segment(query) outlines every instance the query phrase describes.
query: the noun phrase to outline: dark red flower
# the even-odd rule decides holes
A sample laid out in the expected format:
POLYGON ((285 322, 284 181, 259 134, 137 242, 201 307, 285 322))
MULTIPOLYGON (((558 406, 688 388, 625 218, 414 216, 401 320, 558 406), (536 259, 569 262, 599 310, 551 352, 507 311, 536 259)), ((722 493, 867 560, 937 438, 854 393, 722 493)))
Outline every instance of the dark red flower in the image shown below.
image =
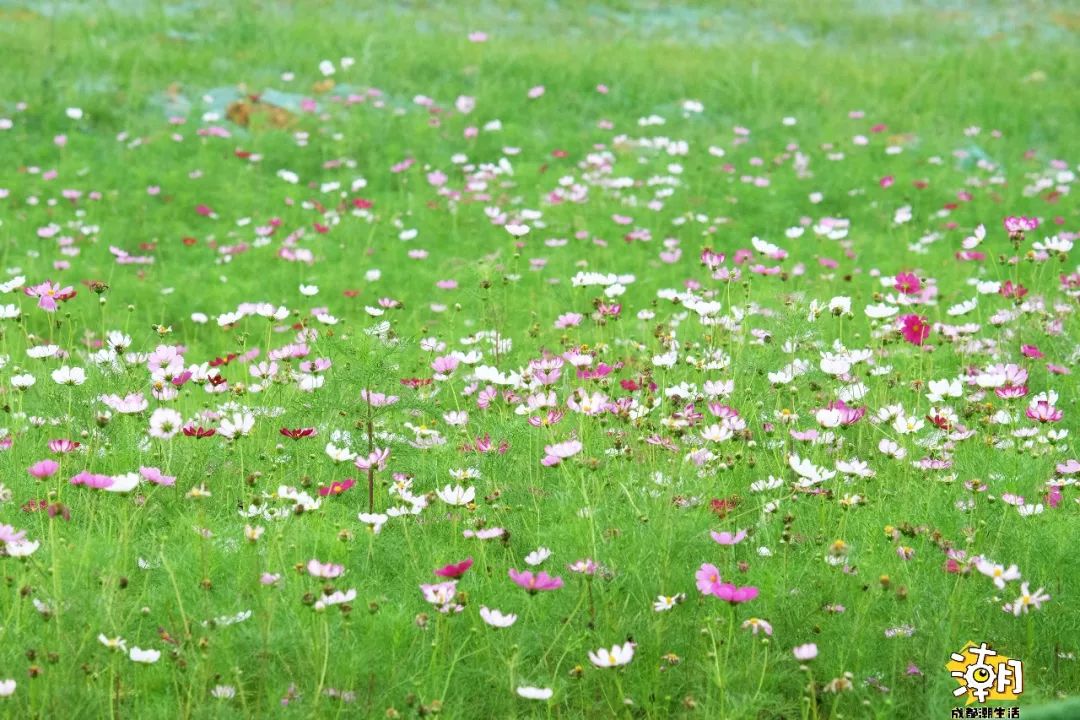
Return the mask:
POLYGON ((296 440, 306 437, 314 436, 316 432, 315 428, 311 427, 304 428, 296 428, 292 429, 288 428, 280 428, 280 434, 286 437, 296 440))
POLYGON ((185 436, 198 438, 205 438, 214 436, 216 433, 216 429, 212 428, 205 428, 191 424, 182 427, 182 431, 185 436))

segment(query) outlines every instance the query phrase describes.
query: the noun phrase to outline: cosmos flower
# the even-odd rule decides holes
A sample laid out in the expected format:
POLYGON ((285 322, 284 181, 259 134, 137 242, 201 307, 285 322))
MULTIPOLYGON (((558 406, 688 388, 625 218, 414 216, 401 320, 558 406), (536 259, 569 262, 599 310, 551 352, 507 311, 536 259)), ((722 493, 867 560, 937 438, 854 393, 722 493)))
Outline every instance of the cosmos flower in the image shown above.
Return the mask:
POLYGON ((768 621, 754 617, 752 617, 742 623, 741 627, 744 629, 749 629, 752 634, 756 635, 760 632, 764 632, 765 635, 771 636, 773 633, 773 629, 771 625, 768 621))
POLYGON ((627 642, 622 645, 616 645, 608 649, 601 648, 595 651, 589 651, 588 656, 591 663, 598 668, 616 667, 628 665, 633 659, 636 645, 632 642, 627 642))
POLYGON ((511 627, 517 620, 517 615, 513 614, 504 614, 498 610, 492 610, 483 605, 480 610, 480 615, 484 622, 492 627, 501 628, 511 627))
POLYGON ((254 428, 255 418, 253 414, 247 411, 238 411, 221 420, 218 431, 222 436, 232 440, 249 435, 254 428))
POLYGON ((65 365, 51 373, 52 378, 58 385, 79 386, 85 383, 87 378, 86 373, 82 368, 74 367, 70 367, 65 365))
POLYGON ((702 564, 695 574, 697 588, 702 593, 707 595, 712 594, 712 587, 721 583, 721 576, 719 571, 713 564, 702 564))
POLYGON ((1025 582, 1021 584, 1020 597, 1016 599, 1013 603, 1004 605, 1004 609, 1009 612, 1018 617, 1022 614, 1028 614, 1029 608, 1040 609, 1042 604, 1050 600, 1050 596, 1044 592, 1042 587, 1033 592, 1030 591, 1028 583, 1025 582))
POLYGON ((652 605, 655 612, 663 612, 671 610, 677 605, 685 601, 686 597, 682 592, 674 596, 659 595, 652 605))
POLYGON ((345 569, 343 565, 339 565, 331 563, 322 563, 316 559, 311 559, 306 566, 307 571, 311 576, 329 579, 337 578, 344 574, 345 569))
POLYGON ((516 690, 517 695, 525 699, 540 700, 550 700, 553 696, 553 690, 550 688, 541 688, 529 686, 519 686, 516 690))
POLYGON ((154 649, 142 649, 138 647, 132 647, 129 652, 129 656, 132 661, 144 664, 152 664, 157 662, 161 656, 161 652, 154 649))
POLYGON ((931 330, 924 317, 914 314, 909 314, 900 317, 900 328, 903 339, 914 345, 919 346, 923 345, 929 337, 931 330))
POLYGON ((47 459, 38 462, 28 468, 28 473, 33 477, 39 480, 45 479, 55 474, 59 468, 59 464, 52 460, 47 459))
POLYGON ((548 575, 545 571, 540 571, 535 574, 530 571, 524 571, 520 572, 515 569, 510 569, 508 572, 509 576, 514 583, 525 589, 531 594, 535 594, 541 591, 546 591, 555 590, 563 587, 564 582, 561 577, 548 575))
POLYGON ((710 594, 733 605, 738 604, 752 600, 757 597, 759 593, 759 589, 753 586, 738 587, 729 583, 718 583, 713 584, 710 588, 710 594))
POLYGON ((111 650, 118 650, 126 653, 127 651, 126 641, 121 637, 110 638, 102 633, 98 635, 99 642, 111 650))
POLYGON ((1007 569, 1003 566, 988 561, 981 558, 975 564, 976 569, 981 573, 992 579, 996 587, 1000 589, 1004 589, 1007 582, 1012 581, 1019 580, 1021 575, 1016 564, 1010 565, 1007 569))
POLYGON ((334 481, 328 486, 320 485, 318 489, 319 495, 323 497, 340 495, 355 486, 355 480, 352 478, 347 478, 341 481, 334 481))
POLYGON ((436 491, 436 495, 444 502, 453 506, 461 506, 466 505, 474 501, 475 497, 475 488, 471 487, 466 489, 459 485, 454 486, 448 485, 436 491))
POLYGON ((442 577, 457 579, 463 576, 471 567, 474 560, 470 557, 458 563, 449 564, 435 570, 433 574, 442 577))
POLYGON ((798 660, 803 662, 812 660, 816 658, 818 654, 818 649, 815 643, 809 643, 797 646, 792 650, 794 657, 798 660))
POLYGON ((747 531, 740 529, 735 534, 725 531, 720 532, 714 531, 710 531, 710 535, 713 540, 719 544, 724 545, 735 545, 739 543, 747 537, 747 531))

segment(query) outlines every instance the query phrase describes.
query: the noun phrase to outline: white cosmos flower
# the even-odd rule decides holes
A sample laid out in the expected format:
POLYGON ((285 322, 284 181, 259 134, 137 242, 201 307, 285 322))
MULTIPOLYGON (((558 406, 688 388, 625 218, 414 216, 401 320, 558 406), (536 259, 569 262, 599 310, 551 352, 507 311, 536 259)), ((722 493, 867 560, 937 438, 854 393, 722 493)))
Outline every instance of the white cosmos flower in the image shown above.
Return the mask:
POLYGON ((789 465, 799 476, 811 484, 823 482, 834 477, 836 472, 814 465, 810 460, 801 458, 800 456, 793 454, 788 459, 789 465))
POLYGON ((9 542, 5 543, 4 548, 6 555, 10 557, 26 557, 34 553, 40 546, 40 542, 23 540, 18 542, 9 542))
POLYGON ((883 319, 894 316, 900 310, 895 306, 882 303, 880 304, 868 305, 864 310, 865 314, 872 319, 883 319))
POLYGON ((519 686, 516 691, 519 696, 526 699, 541 700, 549 700, 553 695, 553 690, 550 688, 540 688, 528 686, 519 686))
POLYGON ((138 647, 132 647, 129 652, 129 656, 132 661, 148 664, 156 663, 160 658, 161 652, 154 649, 142 649, 138 647))
POLYGON ((57 384, 73 386, 82 385, 86 379, 86 373, 82 368, 65 366, 51 372, 51 377, 57 384))
POLYGON ((941 380, 932 380, 928 382, 929 391, 926 396, 930 401, 936 403, 941 402, 947 397, 960 398, 963 394, 963 388, 959 379, 943 379, 941 380))
POLYGON ((815 414, 816 421, 823 427, 828 428, 834 428, 841 425, 841 414, 839 410, 835 409, 824 408, 818 410, 815 414))
POLYGON ((819 366, 823 372, 832 375, 841 375, 849 372, 851 368, 851 363, 846 357, 832 354, 833 353, 823 353, 819 366))
POLYGON ((624 666, 633 660, 635 644, 631 642, 627 642, 623 645, 616 645, 609 649, 602 648, 596 651, 589 651, 588 656, 590 661, 597 667, 611 667, 624 666))
POLYGON ((723 442, 732 438, 734 434, 731 428, 725 425, 713 424, 701 431, 701 436, 703 440, 716 443, 723 442))
POLYGON ((102 633, 98 635, 98 640, 109 649, 116 650, 126 651, 126 641, 121 637, 109 638, 102 633))
POLYGON ((475 488, 471 487, 464 489, 461 485, 453 486, 448 484, 443 488, 436 491, 437 496, 449 505, 460 506, 465 505, 473 501, 475 497, 475 488))
POLYGON ((3 680, 0 680, 0 697, 9 697, 15 692, 17 685, 16 681, 13 679, 7 679, 3 680))
POLYGON ((524 559, 525 563, 531 566, 536 566, 541 564, 552 555, 552 551, 545 547, 541 547, 536 550, 528 554, 524 559))
POLYGON ((976 308, 978 304, 978 298, 975 297, 952 306, 947 310, 947 314, 954 317, 964 315, 970 312, 976 308))
POLYGON ((1032 247, 1038 251, 1066 253, 1072 249, 1073 245, 1073 241, 1055 236, 1046 238, 1041 242, 1035 242, 1032 247))
POLYGON ((36 378, 32 375, 27 373, 23 374, 13 375, 11 379, 11 384, 13 388, 23 390, 32 386, 36 383, 36 378))
POLYGON ((331 443, 327 443, 325 450, 326 454, 332 459, 337 462, 351 462, 356 458, 356 454, 347 448, 345 447, 339 447, 331 443))
POLYGON ((828 305, 829 311, 835 314, 851 315, 851 307, 852 301, 850 297, 844 296, 832 297, 828 305))
POLYGON ((231 414, 221 421, 218 432, 223 436, 229 439, 234 439, 238 437, 246 436, 250 433, 254 426, 255 420, 254 415, 247 411, 238 411, 231 414))
POLYGON ((837 470, 843 474, 867 478, 875 476, 875 472, 869 468, 866 462, 856 458, 849 461, 837 461, 836 466, 837 470))
POLYGON ((965 238, 962 242, 962 247, 967 250, 975 249, 984 239, 986 235, 986 231, 984 225, 981 224, 975 228, 973 235, 965 238))
POLYGON ((166 440, 170 439, 174 436, 181 430, 183 423, 183 417, 176 411, 169 408, 157 408, 151 415, 149 422, 150 426, 149 435, 155 438, 166 440))
POLYGON ((925 424, 924 420, 918 416, 906 416, 900 413, 893 421, 891 425, 894 430, 899 434, 903 435, 917 432, 923 428, 925 424))
POLYGON ((888 456, 897 459, 902 459, 906 456, 907 451, 894 441, 884 437, 879 443, 878 446, 879 451, 888 456))
POLYGON ((492 610, 483 605, 480 610, 481 617, 485 623, 497 628, 505 628, 513 625, 516 621, 518 616, 514 614, 504 614, 498 610, 492 610))
POLYGON ((371 527, 373 532, 377 535, 381 530, 383 525, 389 520, 389 516, 387 514, 377 513, 360 513, 358 516, 359 521, 371 527))
POLYGON ((136 473, 126 473, 120 475, 112 476, 113 483, 107 487, 103 488, 106 492, 123 493, 129 492, 135 488, 140 482, 140 475, 136 473))

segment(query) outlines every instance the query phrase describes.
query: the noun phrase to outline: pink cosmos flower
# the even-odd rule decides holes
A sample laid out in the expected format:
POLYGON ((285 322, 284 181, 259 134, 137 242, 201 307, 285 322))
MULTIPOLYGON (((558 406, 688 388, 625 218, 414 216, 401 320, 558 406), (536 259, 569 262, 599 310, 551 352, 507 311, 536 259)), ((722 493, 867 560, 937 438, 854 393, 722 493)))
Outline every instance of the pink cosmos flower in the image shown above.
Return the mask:
POLYGON ((707 595, 711 594, 713 585, 721 583, 721 575, 718 569, 712 564, 702 564, 695 574, 697 588, 702 593, 707 595))
POLYGON ((545 446, 546 456, 541 460, 541 464, 548 467, 560 464, 563 460, 578 454, 583 448, 582 443, 576 439, 545 446))
POLYGON ((1080 473, 1080 462, 1074 458, 1068 460, 1063 463, 1060 463, 1055 466, 1055 471, 1063 475, 1070 475, 1080 473))
POLYGON ((60 284, 49 281, 45 281, 40 284, 23 288, 27 296, 38 298, 38 307, 47 312, 54 312, 58 309, 57 301, 65 301, 75 297, 76 293, 71 286, 61 288, 60 284))
POLYGON ((9 543, 15 544, 23 542, 26 536, 26 531, 22 530, 16 530, 13 526, 5 524, 0 524, 0 543, 6 544, 9 543))
POLYGON ((49 441, 48 446, 51 452, 62 454, 75 451, 80 447, 80 443, 65 439, 55 439, 49 441))
POLYGON ((75 485, 81 485, 95 489, 105 489, 113 485, 114 481, 112 477, 106 475, 94 474, 84 470, 71 478, 70 484, 75 485))
POLYGON ((361 398, 373 407, 383 407, 398 403, 399 397, 371 391, 364 388, 361 392, 361 398))
POLYGON ((914 314, 911 314, 900 317, 902 335, 907 342, 919 346, 923 345, 929 336, 931 329, 924 317, 914 314))
POLYGON ((50 459, 46 459, 34 464, 28 469, 28 473, 33 477, 40 480, 50 477, 58 471, 59 467, 58 463, 50 459))
POLYGON ((520 572, 513 568, 508 571, 508 575, 515 584, 525 589, 531 594, 536 594, 536 592, 554 590, 562 587, 564 583, 561 577, 548 575, 545 571, 540 571, 535 574, 530 571, 526 571, 520 572))
POLYGON ((331 563, 322 563, 316 559, 312 559, 308 563, 306 567, 311 576, 330 579, 341 576, 344 572, 344 566, 331 563))
POLYGON ((574 562, 566 566, 569 571, 590 576, 594 575, 600 566, 593 560, 586 558, 574 562))
POLYGON ((155 467, 140 467, 139 473, 143 478, 152 483, 163 486, 171 486, 175 484, 176 477, 164 475, 160 469, 155 467))
POLYGON ((1039 223, 1038 219, 1032 217, 1020 216, 1008 216, 1003 219, 1004 227, 1011 237, 1018 235, 1022 237, 1024 232, 1034 230, 1038 227, 1039 223))
POLYGON ((759 595, 759 588, 752 586, 737 587, 729 583, 714 583, 710 589, 710 594, 733 605, 752 600, 759 595))
POLYGON ((471 567, 473 563, 473 559, 469 556, 467 559, 458 563, 446 565, 434 571, 434 574, 441 577, 445 577, 453 579, 457 579, 463 576, 471 567))
POLYGON ((1043 423, 1060 421, 1063 416, 1063 412, 1045 399, 1039 399, 1032 402, 1026 410, 1026 416, 1030 419, 1043 423))
POLYGON ((735 534, 725 531, 720 532, 714 531, 709 532, 712 538, 717 544, 732 546, 738 544, 747 537, 747 530, 740 529, 735 534))
POLYGON ((797 660, 804 661, 808 661, 817 657, 819 651, 815 643, 808 643, 795 647, 792 651, 794 656, 797 660))
POLYGON ((385 470, 390 454, 390 448, 377 448, 365 457, 358 457, 354 460, 354 464, 358 469, 363 470, 376 469, 380 471, 385 470))

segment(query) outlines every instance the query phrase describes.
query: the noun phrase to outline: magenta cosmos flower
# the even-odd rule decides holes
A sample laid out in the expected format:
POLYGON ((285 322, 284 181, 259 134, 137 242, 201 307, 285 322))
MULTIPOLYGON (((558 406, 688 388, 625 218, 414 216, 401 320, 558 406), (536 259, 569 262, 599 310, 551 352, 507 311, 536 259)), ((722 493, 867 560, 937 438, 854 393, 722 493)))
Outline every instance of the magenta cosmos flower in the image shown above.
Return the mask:
POLYGON ((520 572, 513 568, 508 571, 509 576, 514 583, 525 589, 531 594, 535 594, 540 591, 554 590, 562 587, 564 583, 561 577, 553 576, 548 575, 545 571, 541 571, 534 575, 531 571, 520 572))
POLYGON ((755 599, 759 594, 759 589, 753 586, 736 587, 735 585, 728 583, 714 583, 710 589, 710 594, 733 605, 749 601, 755 599))
POLYGON ((462 577, 471 567, 473 563, 473 559, 469 556, 467 559, 458 563, 449 564, 434 570, 434 574, 441 577, 445 577, 455 579, 462 577))
POLYGON ((1022 216, 1008 216, 1003 219, 1003 226, 1010 236, 1034 230, 1038 227, 1039 223, 1037 218, 1022 216))
POLYGON ((896 275, 894 285, 894 289, 902 293, 911 295, 916 294, 921 290, 921 282, 916 274, 909 272, 903 272, 896 275))
POLYGON ((923 345, 929 336, 931 330, 924 317, 913 314, 909 314, 900 318, 901 324, 901 333, 905 340, 910 343, 919 346, 923 345))

